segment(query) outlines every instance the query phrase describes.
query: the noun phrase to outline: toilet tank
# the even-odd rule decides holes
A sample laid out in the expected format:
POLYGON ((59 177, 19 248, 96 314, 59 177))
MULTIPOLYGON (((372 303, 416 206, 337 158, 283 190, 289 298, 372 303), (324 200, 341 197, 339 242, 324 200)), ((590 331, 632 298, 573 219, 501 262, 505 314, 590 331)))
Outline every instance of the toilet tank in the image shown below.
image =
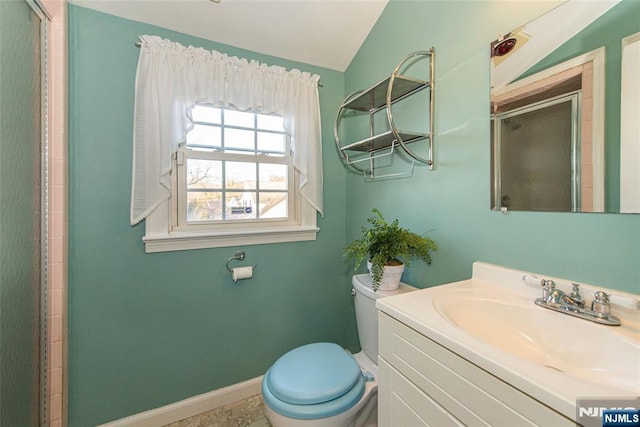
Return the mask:
POLYGON ((391 291, 373 291, 371 278, 369 274, 353 275, 352 282, 354 291, 356 319, 360 345, 363 350, 369 359, 377 366, 378 346, 378 325, 377 310, 375 304, 377 299, 400 294, 416 290, 417 288, 401 283, 398 289, 391 291))

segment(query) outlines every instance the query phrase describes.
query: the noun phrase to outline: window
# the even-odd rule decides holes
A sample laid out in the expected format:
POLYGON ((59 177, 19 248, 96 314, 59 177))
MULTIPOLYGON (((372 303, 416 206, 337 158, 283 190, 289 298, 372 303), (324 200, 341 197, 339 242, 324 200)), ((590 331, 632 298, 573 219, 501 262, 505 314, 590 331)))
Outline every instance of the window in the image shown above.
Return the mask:
MULTIPOLYGON (((293 240, 309 240, 307 222, 303 221, 302 202, 296 191, 298 178, 293 166, 293 159, 289 146, 289 136, 285 130, 283 116, 240 111, 228 108, 218 108, 208 105, 196 104, 191 111, 193 128, 187 132, 186 141, 178 150, 175 159, 175 176, 171 200, 172 223, 170 235, 179 236, 182 241, 189 236, 197 238, 197 247, 228 246, 241 243, 268 243, 276 241, 291 241, 292 237, 282 237, 293 232, 297 235, 293 240), (244 237, 244 242, 237 241, 244 237)), ((189 249, 194 247, 192 242, 185 247, 171 243, 171 249, 189 249)), ((312 231, 315 235, 315 211, 312 231)))
POLYGON ((323 214, 323 192, 321 120, 318 87, 320 76, 295 69, 289 70, 217 52, 191 48, 156 36, 142 35, 135 88, 130 224, 135 225, 145 220, 145 252, 152 252, 252 244, 316 240, 316 213, 323 214), (245 112, 258 110, 278 113, 278 116, 245 112), (223 108, 194 104, 200 100, 223 108))
POLYGON ((277 221, 287 223, 295 217, 294 207, 295 193, 290 192, 293 188, 293 168, 282 117, 197 105, 192 112, 194 127, 187 135, 186 145, 179 149, 177 166, 178 182, 176 195, 178 228, 202 225, 218 225, 235 221, 244 221, 250 223, 277 221))

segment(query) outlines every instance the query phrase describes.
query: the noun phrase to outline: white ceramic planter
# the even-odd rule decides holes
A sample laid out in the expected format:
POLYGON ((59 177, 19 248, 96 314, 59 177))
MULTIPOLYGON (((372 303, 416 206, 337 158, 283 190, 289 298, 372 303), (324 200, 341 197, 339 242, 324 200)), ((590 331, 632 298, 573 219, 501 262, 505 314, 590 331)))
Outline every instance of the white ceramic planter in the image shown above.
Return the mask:
MULTIPOLYGON (((394 290, 398 288, 405 268, 404 264, 396 266, 384 266, 384 270, 382 278, 380 281, 380 285, 378 289, 384 291, 394 290)), ((367 267, 371 275, 371 263, 367 260, 367 267)), ((371 277, 373 282, 373 276, 371 277)))

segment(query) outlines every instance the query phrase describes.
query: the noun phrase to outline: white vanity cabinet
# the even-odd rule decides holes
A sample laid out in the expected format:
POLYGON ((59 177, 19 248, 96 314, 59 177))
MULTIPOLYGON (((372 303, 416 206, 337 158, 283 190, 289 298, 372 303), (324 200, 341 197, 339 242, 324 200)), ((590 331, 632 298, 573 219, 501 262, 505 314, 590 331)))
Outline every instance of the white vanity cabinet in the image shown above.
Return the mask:
POLYGON ((455 426, 576 426, 575 422, 472 363, 380 310, 379 315, 379 423, 380 427, 455 426))

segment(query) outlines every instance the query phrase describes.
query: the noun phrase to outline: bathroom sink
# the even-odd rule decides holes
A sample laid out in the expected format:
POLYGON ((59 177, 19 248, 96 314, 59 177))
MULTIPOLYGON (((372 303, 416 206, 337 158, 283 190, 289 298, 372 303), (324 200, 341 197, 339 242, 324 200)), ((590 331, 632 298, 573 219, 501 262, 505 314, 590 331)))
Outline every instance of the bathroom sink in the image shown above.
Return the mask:
MULTIPOLYGON (((377 300, 377 306, 381 313, 392 317, 462 358, 571 419, 576 420, 576 402, 587 397, 601 397, 640 396, 640 296, 582 283, 580 289, 588 308, 597 291, 605 291, 616 298, 611 298, 611 315, 620 319, 620 326, 603 325, 535 305, 534 300, 541 297, 543 290, 538 283, 525 282, 522 277, 533 277, 537 274, 476 262, 473 266, 473 278, 419 290, 408 295, 399 295, 377 300)), ((572 290, 571 281, 549 277, 543 278, 556 281, 557 288, 567 293, 572 290)))
POLYGON ((434 308, 440 316, 468 335, 511 355, 528 361, 550 370, 584 381, 596 383, 631 392, 637 392, 640 385, 640 343, 620 333, 617 327, 605 326, 551 311, 537 306, 531 301, 505 292, 477 291, 470 293, 453 290, 435 295, 432 300, 434 308))
MULTIPOLYGON (((597 292, 606 292, 610 297, 610 314, 620 320, 619 326, 605 325, 538 306, 533 302, 543 294, 542 280, 524 280, 532 278, 539 279, 540 275, 479 262, 474 262, 472 278, 418 290, 409 294, 380 298, 376 304, 382 316, 390 316, 395 322, 385 322, 387 341, 380 343, 410 369, 427 379, 433 377, 433 365, 416 363, 421 360, 413 353, 422 352, 432 360, 445 356, 450 359, 449 372, 441 377, 451 379, 454 374, 471 388, 480 383, 485 384, 480 389, 511 393, 505 384, 540 402, 568 419, 578 423, 581 402, 591 399, 603 399, 618 403, 619 399, 640 397, 640 295, 632 294, 583 283, 578 287, 586 306, 590 308, 597 292), (409 350, 406 344, 406 327, 440 346, 434 346, 425 341, 409 350), (470 370, 465 361, 481 369, 486 375, 470 370), (492 379, 488 384, 481 379, 492 379)), ((552 280, 565 295, 575 289, 571 280, 542 276, 545 281, 552 280)))

